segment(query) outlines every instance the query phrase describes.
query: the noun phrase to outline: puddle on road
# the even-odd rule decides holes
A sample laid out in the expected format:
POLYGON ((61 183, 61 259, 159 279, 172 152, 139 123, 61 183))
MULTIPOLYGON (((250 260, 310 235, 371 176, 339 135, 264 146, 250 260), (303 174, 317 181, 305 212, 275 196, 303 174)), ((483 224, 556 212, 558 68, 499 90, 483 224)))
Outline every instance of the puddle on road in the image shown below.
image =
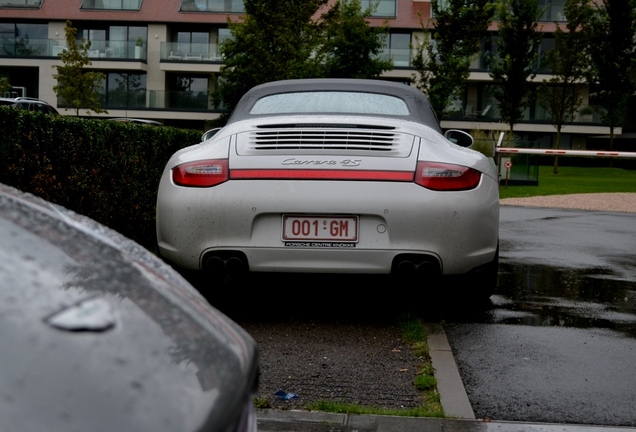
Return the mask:
POLYGON ((493 307, 488 312, 490 322, 539 326, 555 326, 608 329, 622 332, 636 337, 636 283, 612 279, 612 274, 601 269, 561 269, 539 265, 501 264, 500 269, 497 295, 492 298, 493 307))
MULTIPOLYGON (((410 286, 399 284, 387 277, 358 275, 255 275, 245 283, 230 287, 198 287, 213 305, 236 320, 275 320, 293 322, 300 320, 358 321, 363 322, 395 321, 401 316, 414 313, 427 321, 515 324, 534 326, 555 326, 615 330, 636 337, 636 282, 616 280, 615 275, 601 269, 558 269, 550 266, 501 263, 497 293, 487 302, 477 304, 461 292, 449 291, 447 295, 417 295, 426 286, 410 286), (377 285, 382 287, 380 292, 371 288, 377 285)), ((450 287, 442 286, 442 291, 450 287)))

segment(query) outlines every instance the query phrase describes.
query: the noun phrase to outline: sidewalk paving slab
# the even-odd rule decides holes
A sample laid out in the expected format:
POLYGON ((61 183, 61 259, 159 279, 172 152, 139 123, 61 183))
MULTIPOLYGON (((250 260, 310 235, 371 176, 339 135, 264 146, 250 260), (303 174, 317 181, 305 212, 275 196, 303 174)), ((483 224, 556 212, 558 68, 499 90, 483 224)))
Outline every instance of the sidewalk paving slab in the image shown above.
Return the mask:
POLYGON ((636 432, 636 428, 587 425, 508 422, 488 422, 480 420, 424 418, 411 417, 343 414, 304 411, 270 410, 258 410, 258 431, 263 432, 636 432))

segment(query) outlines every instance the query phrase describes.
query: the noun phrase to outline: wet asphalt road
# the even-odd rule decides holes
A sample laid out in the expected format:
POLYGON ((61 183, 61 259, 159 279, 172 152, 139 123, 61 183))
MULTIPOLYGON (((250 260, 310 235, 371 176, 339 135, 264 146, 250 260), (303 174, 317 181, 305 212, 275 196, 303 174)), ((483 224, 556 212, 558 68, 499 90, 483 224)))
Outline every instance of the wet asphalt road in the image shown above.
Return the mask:
POLYGON ((492 298, 492 303, 476 310, 447 311, 445 329, 476 417, 497 420, 636 426, 636 214, 594 212, 516 207, 501 207, 501 264, 497 295, 492 298))

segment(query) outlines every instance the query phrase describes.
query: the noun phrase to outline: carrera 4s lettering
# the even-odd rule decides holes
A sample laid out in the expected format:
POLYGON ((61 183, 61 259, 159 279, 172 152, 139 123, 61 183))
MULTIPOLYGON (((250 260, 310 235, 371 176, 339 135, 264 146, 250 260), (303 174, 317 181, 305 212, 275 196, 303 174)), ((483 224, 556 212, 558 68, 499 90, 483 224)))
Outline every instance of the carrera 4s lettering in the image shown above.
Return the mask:
POLYGON ((307 159, 305 160, 293 158, 282 160, 281 165, 328 165, 333 166, 337 165, 344 166, 360 166, 361 160, 359 159, 344 159, 339 161, 335 160, 325 160, 307 159))

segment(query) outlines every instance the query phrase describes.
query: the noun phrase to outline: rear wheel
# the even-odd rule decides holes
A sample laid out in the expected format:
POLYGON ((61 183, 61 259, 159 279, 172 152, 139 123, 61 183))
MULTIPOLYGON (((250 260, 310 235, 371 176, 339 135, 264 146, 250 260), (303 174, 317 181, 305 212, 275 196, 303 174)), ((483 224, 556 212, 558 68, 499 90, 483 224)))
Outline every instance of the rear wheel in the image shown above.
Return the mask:
POLYGON ((474 294, 474 298, 487 300, 489 298, 496 292, 498 277, 499 251, 499 246, 498 244, 493 260, 480 268, 474 273, 467 275, 467 286, 474 294))

